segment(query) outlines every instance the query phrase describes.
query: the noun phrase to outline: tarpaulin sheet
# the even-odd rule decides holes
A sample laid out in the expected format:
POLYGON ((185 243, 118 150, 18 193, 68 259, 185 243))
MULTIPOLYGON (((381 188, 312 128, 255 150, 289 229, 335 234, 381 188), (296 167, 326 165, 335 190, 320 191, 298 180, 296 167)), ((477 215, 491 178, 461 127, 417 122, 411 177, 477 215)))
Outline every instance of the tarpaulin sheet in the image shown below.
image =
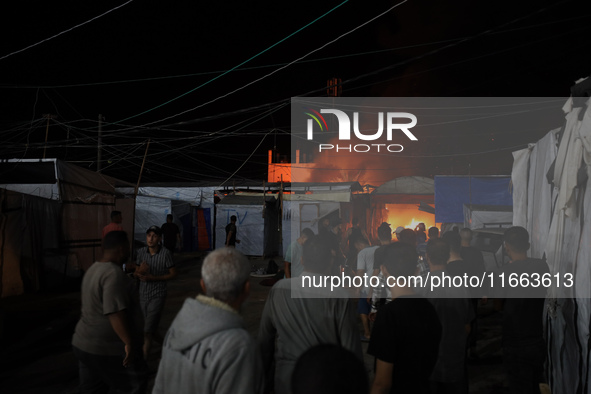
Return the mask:
POLYGON ((216 218, 216 248, 224 247, 226 238, 225 226, 230 223, 230 217, 234 214, 237 218, 237 239, 241 242, 236 244, 236 249, 247 255, 262 256, 264 252, 264 226, 263 209, 262 205, 241 205, 219 204, 217 209, 216 218))
POLYGON ((496 205, 513 205, 513 200, 510 191, 510 176, 484 176, 480 177, 458 176, 435 176, 435 219, 437 223, 464 223, 463 204, 496 205))

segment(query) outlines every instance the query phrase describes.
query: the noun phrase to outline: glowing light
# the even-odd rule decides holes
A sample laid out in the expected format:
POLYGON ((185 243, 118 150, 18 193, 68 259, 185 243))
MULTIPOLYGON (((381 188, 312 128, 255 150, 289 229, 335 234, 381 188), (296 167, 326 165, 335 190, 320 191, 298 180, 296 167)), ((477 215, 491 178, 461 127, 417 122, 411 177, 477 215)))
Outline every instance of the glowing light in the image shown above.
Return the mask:
POLYGON ((388 216, 388 221, 393 229, 400 226, 414 230, 419 223, 424 223, 427 229, 430 227, 435 226, 435 215, 425 212, 417 210, 417 205, 411 204, 387 204, 386 208, 388 216))

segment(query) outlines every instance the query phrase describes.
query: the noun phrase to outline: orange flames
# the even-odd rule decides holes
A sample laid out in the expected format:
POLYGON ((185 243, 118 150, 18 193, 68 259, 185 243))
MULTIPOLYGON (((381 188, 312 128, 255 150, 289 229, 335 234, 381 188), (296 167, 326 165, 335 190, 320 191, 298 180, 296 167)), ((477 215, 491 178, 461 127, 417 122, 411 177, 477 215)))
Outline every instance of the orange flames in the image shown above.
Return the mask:
POLYGON ((406 228, 414 229, 420 223, 424 223, 427 231, 431 227, 436 225, 435 220, 435 215, 425 212, 417 210, 417 205, 411 204, 386 204, 386 209, 388 212, 387 221, 391 226, 392 230, 394 230, 399 226, 406 228))

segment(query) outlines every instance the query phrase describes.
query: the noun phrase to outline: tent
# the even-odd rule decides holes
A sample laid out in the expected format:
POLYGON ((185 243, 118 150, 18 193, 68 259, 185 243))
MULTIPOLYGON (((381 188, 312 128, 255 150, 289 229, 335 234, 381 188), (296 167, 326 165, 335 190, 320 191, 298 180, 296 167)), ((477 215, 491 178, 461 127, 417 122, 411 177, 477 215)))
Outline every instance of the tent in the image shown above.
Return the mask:
POLYGON ((463 204, 464 218, 464 227, 469 228, 473 230, 477 229, 492 228, 508 228, 512 226, 513 216, 512 206, 508 205, 490 205, 468 204, 463 204))
MULTIPOLYGON (((145 184, 138 188, 135 211, 136 209, 134 237, 136 241, 144 243, 146 239, 145 230, 153 225, 161 226, 165 222, 167 214, 172 214, 174 223, 178 225, 181 232, 183 251, 209 250, 213 247, 214 200, 215 187, 205 182, 180 183, 145 184)), ((118 192, 128 195, 134 195, 134 188, 126 188, 117 188, 118 192)))
POLYGON ((0 172, 2 179, 0 186, 5 204, 2 208, 2 245, 0 257, 4 267, 13 267, 10 277, 14 279, 14 267, 21 266, 21 286, 3 283, 2 296, 20 294, 26 290, 35 291, 51 287, 57 283, 46 274, 48 270, 61 272, 63 277, 80 276, 82 270, 87 269, 100 255, 102 228, 110 222, 110 212, 117 209, 123 213, 122 227, 131 236, 134 217, 134 201, 116 192, 116 188, 130 185, 116 179, 55 159, 29 160, 5 160, 0 162, 0 172), (24 237, 14 237, 14 233, 21 233, 24 237))
POLYGON ((276 197, 264 195, 259 196, 252 196, 230 195, 225 197, 218 203, 216 217, 216 248, 224 247, 226 238, 225 228, 230 222, 231 216, 237 216, 237 239, 241 241, 236 245, 236 249, 247 255, 260 256, 278 254, 274 247, 279 244, 277 220, 278 213, 276 197))
MULTIPOLYGON (((564 105, 565 121, 563 127, 548 132, 542 139, 526 148, 513 153, 514 161, 512 173, 514 209, 513 224, 525 227, 529 231, 531 239, 530 256, 537 258, 545 258, 553 275, 558 275, 559 283, 553 281, 548 293, 546 313, 546 333, 548 344, 548 373, 551 389, 553 394, 591 393, 591 343, 589 338, 591 321, 591 289, 589 285, 591 274, 591 184, 591 115, 587 93, 584 98, 572 97, 564 105), (573 277, 573 284, 569 286, 568 276, 573 277)), ((586 84, 588 92, 591 88, 591 81, 587 79, 579 84, 586 84)))
POLYGON ((509 206, 513 204, 510 188, 511 176, 435 176, 434 182, 435 194, 435 217, 437 223, 464 223, 464 204, 493 205, 504 205, 509 206))

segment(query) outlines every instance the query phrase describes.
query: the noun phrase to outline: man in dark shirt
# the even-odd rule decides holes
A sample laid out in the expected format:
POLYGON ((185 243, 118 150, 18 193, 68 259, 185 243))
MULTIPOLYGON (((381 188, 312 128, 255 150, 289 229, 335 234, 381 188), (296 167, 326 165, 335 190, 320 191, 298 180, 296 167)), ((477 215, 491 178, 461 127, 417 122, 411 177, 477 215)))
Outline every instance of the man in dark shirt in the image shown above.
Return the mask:
POLYGON ((479 272, 484 272, 485 270, 484 258, 482 252, 476 248, 471 245, 473 234, 472 230, 468 228, 464 228, 460 231, 461 245, 460 254, 463 260, 469 262, 476 267, 479 272))
POLYGON ((541 282, 544 275, 549 276, 549 267, 543 260, 526 257, 530 246, 528 233, 525 228, 516 226, 507 230, 504 235, 504 245, 511 262, 503 267, 503 271, 505 280, 504 287, 496 286, 501 291, 500 296, 505 297, 503 308, 503 360, 507 374, 510 393, 519 394, 539 393, 539 383, 543 381, 543 364, 545 360, 546 349, 543 337, 543 311, 547 288, 542 285, 535 287, 509 286, 508 281, 511 276, 519 278, 525 274, 530 280, 538 274, 541 282))
POLYGON ((241 241, 236 238, 237 233, 237 229, 236 224, 237 218, 234 214, 230 218, 230 223, 225 227, 226 235, 226 239, 225 246, 230 247, 235 247, 236 243, 241 243, 239 242, 241 241))
POLYGON ((169 250, 171 254, 174 254, 174 250, 176 249, 177 242, 178 240, 179 247, 182 247, 182 242, 181 240, 179 227, 173 223, 173 215, 168 214, 166 223, 161 226, 163 237, 163 245, 169 250))
POLYGON ((384 306, 378 311, 367 353, 376 357, 376 371, 371 393, 387 393, 418 394, 429 393, 429 378, 437 359, 442 329, 437 313, 429 301, 414 293, 413 288, 402 281, 414 275, 418 256, 414 247, 400 242, 380 247, 384 253, 377 254, 375 264, 380 266, 392 294, 392 301, 384 306))

